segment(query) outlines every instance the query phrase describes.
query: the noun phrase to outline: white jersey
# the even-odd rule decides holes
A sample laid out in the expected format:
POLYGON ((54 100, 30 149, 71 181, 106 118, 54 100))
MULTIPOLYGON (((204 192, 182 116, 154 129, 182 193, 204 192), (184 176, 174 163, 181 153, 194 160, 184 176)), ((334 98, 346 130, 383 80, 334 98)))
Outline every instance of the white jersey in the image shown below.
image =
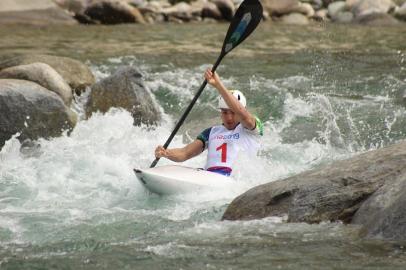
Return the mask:
POLYGON ((259 119, 256 119, 256 128, 252 130, 247 129, 240 124, 237 125, 235 129, 229 130, 222 125, 212 127, 202 132, 198 137, 204 144, 205 149, 208 149, 207 161, 205 168, 206 170, 218 172, 226 175, 230 175, 232 170, 233 164, 241 153, 253 154, 255 155, 259 149, 260 144, 259 139, 262 134, 262 124, 259 119))

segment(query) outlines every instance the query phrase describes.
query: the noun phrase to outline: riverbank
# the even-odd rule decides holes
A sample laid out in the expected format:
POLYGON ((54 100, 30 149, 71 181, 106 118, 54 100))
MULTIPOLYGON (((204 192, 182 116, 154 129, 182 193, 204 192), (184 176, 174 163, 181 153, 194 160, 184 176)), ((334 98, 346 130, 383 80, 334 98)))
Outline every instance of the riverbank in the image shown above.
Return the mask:
MULTIPOLYGON (((14 0, 3 0, 0 4, 0 25, 19 24, 42 26, 60 24, 66 25, 83 24, 120 24, 127 23, 150 24, 173 22, 178 23, 196 22, 229 21, 242 0, 198 0, 194 1, 166 0, 37 0, 30 1, 14 0)), ((296 25, 307 25, 315 22, 348 23, 364 24, 377 26, 382 25, 396 25, 406 22, 406 0, 347 0, 343 1, 325 0, 263 0, 264 12, 264 19, 273 22, 296 25)))

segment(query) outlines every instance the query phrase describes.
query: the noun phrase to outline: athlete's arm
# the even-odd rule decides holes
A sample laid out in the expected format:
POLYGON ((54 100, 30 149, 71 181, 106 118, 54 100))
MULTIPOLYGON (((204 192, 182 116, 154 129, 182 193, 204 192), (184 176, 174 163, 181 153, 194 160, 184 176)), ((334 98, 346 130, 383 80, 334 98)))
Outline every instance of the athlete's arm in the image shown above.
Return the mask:
POLYGON ((216 88, 228 106, 238 117, 244 127, 251 130, 255 128, 256 124, 255 117, 243 106, 241 104, 231 93, 224 85, 217 74, 218 73, 213 72, 208 68, 205 73, 205 78, 209 84, 216 88))
POLYGON ((204 150, 203 146, 203 142, 200 140, 196 140, 182 148, 180 148, 164 149, 163 146, 158 146, 155 151, 155 155, 157 159, 158 158, 164 157, 176 162, 182 162, 187 160, 198 155, 199 154, 204 150))

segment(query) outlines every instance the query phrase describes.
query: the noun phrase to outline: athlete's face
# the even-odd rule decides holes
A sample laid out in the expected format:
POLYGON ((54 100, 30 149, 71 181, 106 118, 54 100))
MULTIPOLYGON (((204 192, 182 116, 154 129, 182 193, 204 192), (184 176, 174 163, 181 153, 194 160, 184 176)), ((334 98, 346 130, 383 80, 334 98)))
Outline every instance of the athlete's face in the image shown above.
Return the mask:
POLYGON ((235 128, 239 122, 235 113, 229 109, 221 109, 221 118, 223 122, 223 124, 227 129, 231 130, 235 128))

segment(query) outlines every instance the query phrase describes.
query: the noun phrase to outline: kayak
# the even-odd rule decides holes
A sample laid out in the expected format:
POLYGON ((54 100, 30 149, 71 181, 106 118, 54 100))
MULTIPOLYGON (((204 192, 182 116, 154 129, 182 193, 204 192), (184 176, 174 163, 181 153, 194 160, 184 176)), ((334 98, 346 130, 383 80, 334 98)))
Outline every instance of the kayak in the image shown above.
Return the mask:
POLYGON ((229 177, 220 174, 207 171, 203 169, 194 168, 176 165, 168 165, 145 169, 134 169, 137 178, 149 191, 161 195, 168 195, 201 191, 206 190, 216 190, 229 187, 235 182, 229 177))

